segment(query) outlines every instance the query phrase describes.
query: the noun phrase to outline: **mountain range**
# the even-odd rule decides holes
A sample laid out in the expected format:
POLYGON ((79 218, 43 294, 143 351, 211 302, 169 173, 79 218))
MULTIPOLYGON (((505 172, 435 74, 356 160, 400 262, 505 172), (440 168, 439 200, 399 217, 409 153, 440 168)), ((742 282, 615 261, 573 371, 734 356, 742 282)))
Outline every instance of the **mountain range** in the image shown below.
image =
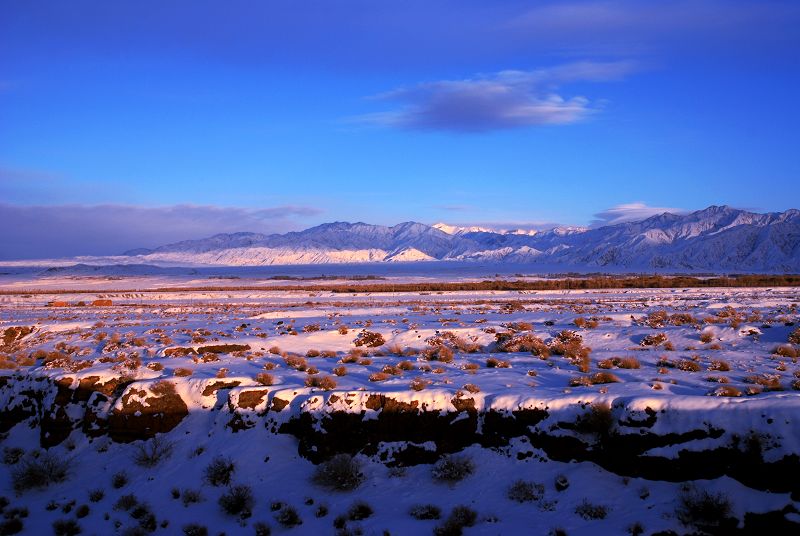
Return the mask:
POLYGON ((665 212, 642 220, 592 228, 578 227, 557 227, 544 231, 509 230, 499 231, 478 227, 461 227, 444 224, 428 225, 411 221, 392 226, 337 222, 319 225, 303 231, 269 235, 243 232, 217 235, 204 239, 183 241, 151 249, 137 249, 126 252, 117 262, 188 265, 249 266, 336 263, 424 261, 484 261, 538 265, 549 270, 574 269, 605 271, 638 270, 691 271, 800 272, 800 211, 793 209, 778 213, 756 213, 725 206, 712 206, 703 210, 682 214, 665 212))

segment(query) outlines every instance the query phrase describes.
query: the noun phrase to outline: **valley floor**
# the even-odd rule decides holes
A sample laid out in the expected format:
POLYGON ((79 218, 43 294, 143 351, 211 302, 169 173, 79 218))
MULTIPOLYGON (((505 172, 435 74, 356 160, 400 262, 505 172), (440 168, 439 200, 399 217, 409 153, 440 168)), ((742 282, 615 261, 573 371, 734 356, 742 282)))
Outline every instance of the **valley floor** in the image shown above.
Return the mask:
POLYGON ((0 297, 0 426, 4 465, 0 466, 2 534, 71 534, 185 534, 293 534, 591 534, 786 533, 800 529, 800 428, 797 421, 800 408, 800 289, 678 289, 586 291, 333 293, 320 290, 225 290, 123 293, 98 287, 83 294, 9 294, 0 297), (333 459, 340 464, 350 486, 319 477, 333 459))

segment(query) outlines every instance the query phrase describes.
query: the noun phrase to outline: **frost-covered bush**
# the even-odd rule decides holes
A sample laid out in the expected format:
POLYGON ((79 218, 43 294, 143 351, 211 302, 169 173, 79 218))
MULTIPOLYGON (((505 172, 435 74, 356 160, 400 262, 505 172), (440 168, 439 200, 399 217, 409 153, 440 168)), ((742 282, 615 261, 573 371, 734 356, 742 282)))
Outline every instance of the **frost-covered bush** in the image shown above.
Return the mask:
POLYGON ((229 515, 244 518, 250 517, 255 501, 253 493, 250 487, 245 485, 236 485, 231 487, 224 493, 220 497, 218 502, 223 512, 229 515))
POLYGON ((281 525, 285 527, 293 527, 302 524, 303 522, 297 510, 293 506, 286 505, 278 511, 278 512, 275 516, 276 521, 281 525))
POLYGON ((174 443, 164 436, 154 436, 151 440, 138 444, 134 456, 134 462, 141 467, 150 468, 154 467, 164 460, 170 457, 174 449, 174 443))
POLYGON ((385 340, 381 334, 377 332, 371 332, 366 330, 362 330, 353 341, 356 347, 364 346, 369 347, 378 347, 385 344, 385 340))
POLYGON ((119 489, 125 486, 128 482, 128 477, 127 473, 123 471, 119 471, 112 476, 112 487, 115 489, 119 489))
POLYGON ((409 511, 409 515, 414 518, 420 520, 432 520, 439 519, 441 516, 441 509, 433 504, 428 504, 426 505, 413 505, 409 511))
POLYGON ((74 520, 70 519, 64 519, 60 520, 56 520, 52 525, 55 536, 73 536, 77 535, 81 533, 81 528, 79 524, 74 520))
POLYGON ((351 506, 348 510, 347 516, 349 520, 354 521, 361 520, 369 518, 373 514, 373 510, 371 506, 367 503, 363 501, 359 501, 351 506))
POLYGON ((604 505, 594 504, 585 499, 575 508, 575 513, 582 518, 589 520, 604 519, 608 513, 608 507, 604 505))
POLYGON ((462 534, 463 528, 473 526, 477 519, 477 512, 466 506, 455 506, 445 522, 434 529, 434 536, 458 536, 462 534))
POLYGON ((448 455, 441 458, 432 468, 432 476, 437 480, 451 482, 455 482, 460 481, 474 473, 475 469, 474 463, 469 457, 462 455, 448 455))
POLYGON ((182 529, 185 536, 208 536, 208 529, 204 526, 197 524, 194 523, 190 524, 184 525, 182 529))
POLYGON ((216 456, 204 470, 204 481, 213 486, 219 486, 228 485, 235 470, 235 464, 231 459, 221 456, 216 456))
POLYGON ((364 476, 362 472, 360 463, 351 456, 347 454, 339 454, 317 467, 312 479, 316 484, 333 490, 342 491, 347 491, 355 489, 362 483, 364 476))
POLYGON ((15 491, 19 493, 34 489, 43 489, 53 484, 65 481, 69 475, 70 460, 45 451, 37 456, 31 455, 21 460, 12 471, 12 484, 15 491))
POLYGON ((544 493, 544 487, 542 484, 521 480, 517 480, 508 488, 507 495, 509 499, 520 503, 537 501, 543 497, 544 493))
POLYGON ((676 516, 684 525, 693 526, 700 529, 721 526, 730 515, 731 509, 731 504, 728 498, 722 494, 713 494, 705 490, 701 491, 691 489, 681 494, 679 505, 676 511, 676 516))

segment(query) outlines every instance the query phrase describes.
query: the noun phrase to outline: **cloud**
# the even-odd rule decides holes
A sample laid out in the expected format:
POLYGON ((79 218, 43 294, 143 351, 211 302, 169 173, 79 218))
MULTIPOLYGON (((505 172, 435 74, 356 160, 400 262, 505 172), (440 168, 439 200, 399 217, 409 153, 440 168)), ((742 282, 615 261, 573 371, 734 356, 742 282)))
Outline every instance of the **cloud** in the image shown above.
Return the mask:
POLYGON ((195 205, 180 205, 153 207, 108 204, 87 206, 81 205, 27 206, 0 204, 0 221, 7 222, 0 234, 0 260, 47 258, 83 255, 115 255, 134 248, 157 246, 181 240, 201 238, 220 233, 244 231, 271 233, 309 227, 303 220, 319 215, 322 211, 313 207, 287 205, 257 209, 195 205))
POLYGON ((635 203, 622 204, 606 209, 594 215, 594 219, 591 223, 591 227, 600 227, 602 226, 642 220, 655 215, 661 214, 665 212, 676 213, 683 213, 686 211, 682 209, 663 207, 652 207, 640 202, 633 202, 635 203))
POLYGON ((584 121, 600 108, 582 96, 565 97, 558 92, 560 85, 577 82, 601 82, 619 79, 634 70, 636 66, 629 61, 601 62, 584 61, 545 69, 527 71, 507 70, 463 80, 443 80, 423 83, 407 88, 401 88, 373 97, 379 100, 399 103, 401 107, 395 110, 370 114, 356 118, 361 122, 376 125, 411 129, 468 132, 483 132, 492 130, 549 125, 562 125, 584 121))

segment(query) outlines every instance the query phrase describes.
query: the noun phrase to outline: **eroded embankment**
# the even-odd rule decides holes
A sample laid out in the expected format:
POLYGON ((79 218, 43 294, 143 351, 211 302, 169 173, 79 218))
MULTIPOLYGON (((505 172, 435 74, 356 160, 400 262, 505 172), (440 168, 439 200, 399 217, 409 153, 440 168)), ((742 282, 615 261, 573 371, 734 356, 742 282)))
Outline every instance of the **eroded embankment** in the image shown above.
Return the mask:
POLYGON ((63 376, 59 377, 13 374, 0 377, 0 433, 19 425, 39 429, 41 447, 52 447, 77 432, 90 438, 104 436, 118 442, 130 442, 194 426, 211 426, 213 433, 233 434, 256 427, 297 437, 299 454, 316 463, 340 452, 361 453, 391 465, 425 464, 474 444, 499 449, 519 459, 537 455, 558 461, 589 461, 619 475, 675 482, 729 476, 754 489, 791 493, 800 498, 800 448, 800 429, 793 420, 800 409, 800 395, 772 393, 762 398, 730 400, 712 397, 670 396, 604 398, 596 393, 572 394, 551 398, 474 394, 437 389, 381 393, 362 391, 339 392, 254 385, 246 378, 125 381, 117 378, 63 376))

